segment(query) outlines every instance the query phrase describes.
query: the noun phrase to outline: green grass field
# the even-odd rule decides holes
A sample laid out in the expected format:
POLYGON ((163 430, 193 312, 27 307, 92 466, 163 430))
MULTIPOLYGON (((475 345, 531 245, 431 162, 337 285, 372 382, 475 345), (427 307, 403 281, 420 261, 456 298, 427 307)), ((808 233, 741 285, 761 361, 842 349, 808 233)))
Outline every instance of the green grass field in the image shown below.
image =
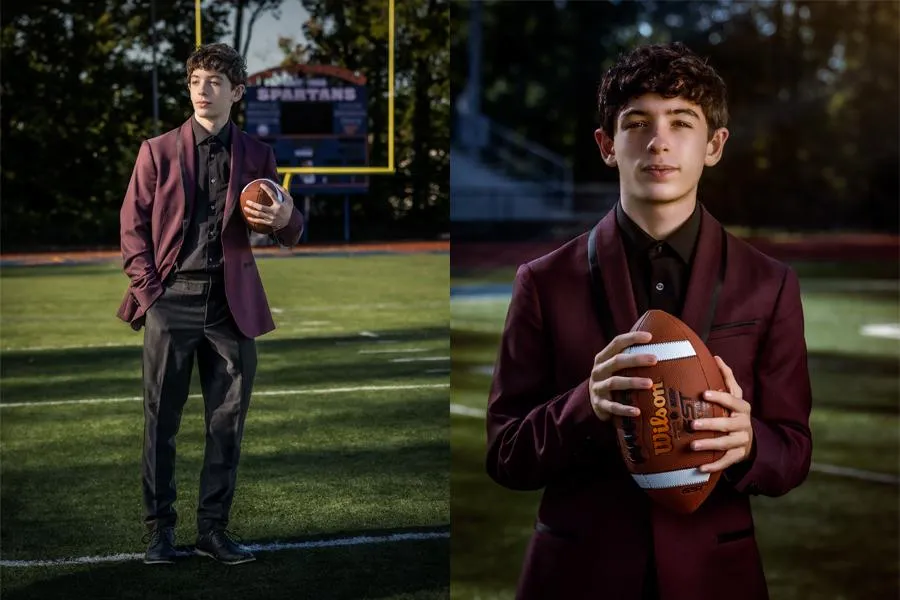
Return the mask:
MULTIPOLYGON (((258 340, 259 367, 245 432, 231 527, 247 544, 312 543, 308 548, 258 552, 256 562, 231 568, 191 555, 172 567, 150 567, 135 561, 55 566, 3 566, 0 596, 6 598, 362 598, 429 599, 449 596, 449 360, 448 255, 264 258, 258 260, 278 329, 258 340), (420 539, 360 544, 350 539, 360 536, 381 537, 399 533, 429 534, 420 539)), ((141 336, 114 317, 127 282, 117 264, 58 267, 3 268, 0 278, 0 528, 0 555, 4 561, 49 560, 143 552, 140 489, 142 423, 141 336)), ((178 440, 176 476, 179 486, 177 544, 191 546, 196 536, 195 513, 203 448, 203 411, 196 371, 178 440)))
MULTIPOLYGON (((898 401, 900 394, 900 346, 899 340, 860 335, 861 326, 873 323, 899 323, 897 263, 880 265, 796 265, 801 276, 814 404, 811 420, 815 463, 897 475, 900 452, 898 401)), ((898 598, 900 547, 898 543, 898 486, 812 471, 803 485, 780 499, 756 497, 753 502, 758 537, 772 600, 898 598)), ((452 599, 512 599, 525 547, 531 533, 540 493, 507 491, 494 483, 484 474, 484 419, 454 413, 451 420, 452 599)), ((497 347, 508 304, 508 296, 456 297, 451 301, 452 403, 477 411, 484 411, 497 347)), ((515 269, 454 273, 453 286, 511 283, 515 269)))

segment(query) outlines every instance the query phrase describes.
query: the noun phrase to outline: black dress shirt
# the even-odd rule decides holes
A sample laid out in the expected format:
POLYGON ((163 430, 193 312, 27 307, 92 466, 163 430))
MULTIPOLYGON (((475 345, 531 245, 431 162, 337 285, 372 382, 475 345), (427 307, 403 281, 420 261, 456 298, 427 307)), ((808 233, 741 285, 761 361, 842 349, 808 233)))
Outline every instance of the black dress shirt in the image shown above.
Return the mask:
POLYGON ((195 157, 196 187, 192 213, 184 228, 185 238, 175 268, 176 274, 221 274, 224 269, 221 235, 225 204, 230 176, 230 121, 215 135, 210 134, 192 117, 192 128, 196 150, 195 157))
MULTIPOLYGON (((687 285, 690 275, 693 255, 699 232, 701 216, 698 203, 688 220, 664 240, 656 240, 640 228, 624 211, 620 202, 616 207, 616 218, 622 237, 638 315, 642 315, 647 309, 660 309, 680 318, 684 303, 687 285)), ((658 580, 655 567, 654 550, 649 555, 644 581, 642 600, 659 600, 658 580)))
POLYGON ((617 224, 621 232, 638 315, 642 315, 647 309, 660 309, 680 318, 684 303, 687 285, 690 275, 693 255, 699 232, 701 217, 698 203, 688 220, 664 240, 657 240, 645 232, 627 216, 619 202, 616 207, 617 224))

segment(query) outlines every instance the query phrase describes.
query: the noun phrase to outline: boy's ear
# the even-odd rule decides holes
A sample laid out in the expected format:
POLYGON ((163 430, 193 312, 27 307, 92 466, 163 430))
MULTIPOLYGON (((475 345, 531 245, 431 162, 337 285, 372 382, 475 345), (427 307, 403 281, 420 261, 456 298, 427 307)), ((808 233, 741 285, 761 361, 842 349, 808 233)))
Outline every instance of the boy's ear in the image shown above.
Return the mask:
POLYGON ((600 150, 601 156, 605 164, 611 167, 616 167, 617 163, 615 155, 614 141, 612 136, 607 135, 605 131, 601 128, 596 130, 594 134, 595 140, 600 150))
POLYGON ((704 166, 711 167, 717 164, 721 159, 724 149, 725 143, 729 136, 729 130, 723 127, 718 129, 714 132, 707 145, 706 154, 704 161, 704 166))

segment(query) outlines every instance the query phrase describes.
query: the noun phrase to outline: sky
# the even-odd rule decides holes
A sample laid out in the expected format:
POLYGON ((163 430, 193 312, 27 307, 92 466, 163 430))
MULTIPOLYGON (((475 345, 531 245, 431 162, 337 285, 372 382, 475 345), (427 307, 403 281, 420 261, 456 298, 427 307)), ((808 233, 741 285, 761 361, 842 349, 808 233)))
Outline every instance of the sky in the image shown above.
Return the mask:
MULTIPOLYGON (((308 17, 308 13, 302 6, 299 0, 284 0, 280 10, 281 18, 277 19, 268 11, 258 18, 254 26, 249 49, 246 57, 248 73, 253 74, 279 64, 284 56, 277 46, 278 36, 291 36, 298 40, 302 39, 302 25, 308 17)), ((250 11, 245 11, 244 19, 245 29, 249 20, 250 11)), ((233 33, 220 41, 228 43, 233 42, 233 33)), ((233 31, 235 17, 233 13, 229 21, 229 27, 233 31)))

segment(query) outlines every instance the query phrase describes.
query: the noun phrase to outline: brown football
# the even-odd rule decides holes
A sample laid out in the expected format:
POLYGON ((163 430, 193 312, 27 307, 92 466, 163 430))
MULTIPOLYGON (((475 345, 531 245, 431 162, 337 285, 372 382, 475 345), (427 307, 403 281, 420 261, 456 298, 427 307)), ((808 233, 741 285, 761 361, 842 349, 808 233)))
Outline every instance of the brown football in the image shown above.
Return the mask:
POLYGON ((244 187, 240 195, 240 207, 242 215, 249 228, 257 233, 268 234, 272 232, 272 228, 265 225, 250 223, 247 219, 248 214, 247 202, 252 201, 265 206, 271 205, 272 201, 268 194, 263 190, 263 183, 268 184, 270 188, 275 194, 279 202, 283 202, 283 197, 279 188, 275 182, 269 179, 263 178, 252 180, 244 187))
POLYGON ((626 353, 655 354, 658 358, 656 365, 625 369, 618 373, 622 376, 648 378, 655 382, 651 390, 627 390, 614 393, 613 400, 638 407, 642 413, 636 418, 615 417, 620 451, 636 483, 657 503, 681 514, 691 514, 705 501, 718 481, 720 473, 703 473, 697 467, 721 458, 723 451, 697 451, 690 448, 691 441, 724 435, 716 432, 691 430, 692 419, 728 416, 728 411, 719 405, 702 399, 702 393, 708 390, 726 390, 725 384, 717 364, 709 350, 692 329, 676 317, 659 310, 648 310, 633 326, 632 330, 652 333, 651 343, 634 345, 626 349, 626 353))

